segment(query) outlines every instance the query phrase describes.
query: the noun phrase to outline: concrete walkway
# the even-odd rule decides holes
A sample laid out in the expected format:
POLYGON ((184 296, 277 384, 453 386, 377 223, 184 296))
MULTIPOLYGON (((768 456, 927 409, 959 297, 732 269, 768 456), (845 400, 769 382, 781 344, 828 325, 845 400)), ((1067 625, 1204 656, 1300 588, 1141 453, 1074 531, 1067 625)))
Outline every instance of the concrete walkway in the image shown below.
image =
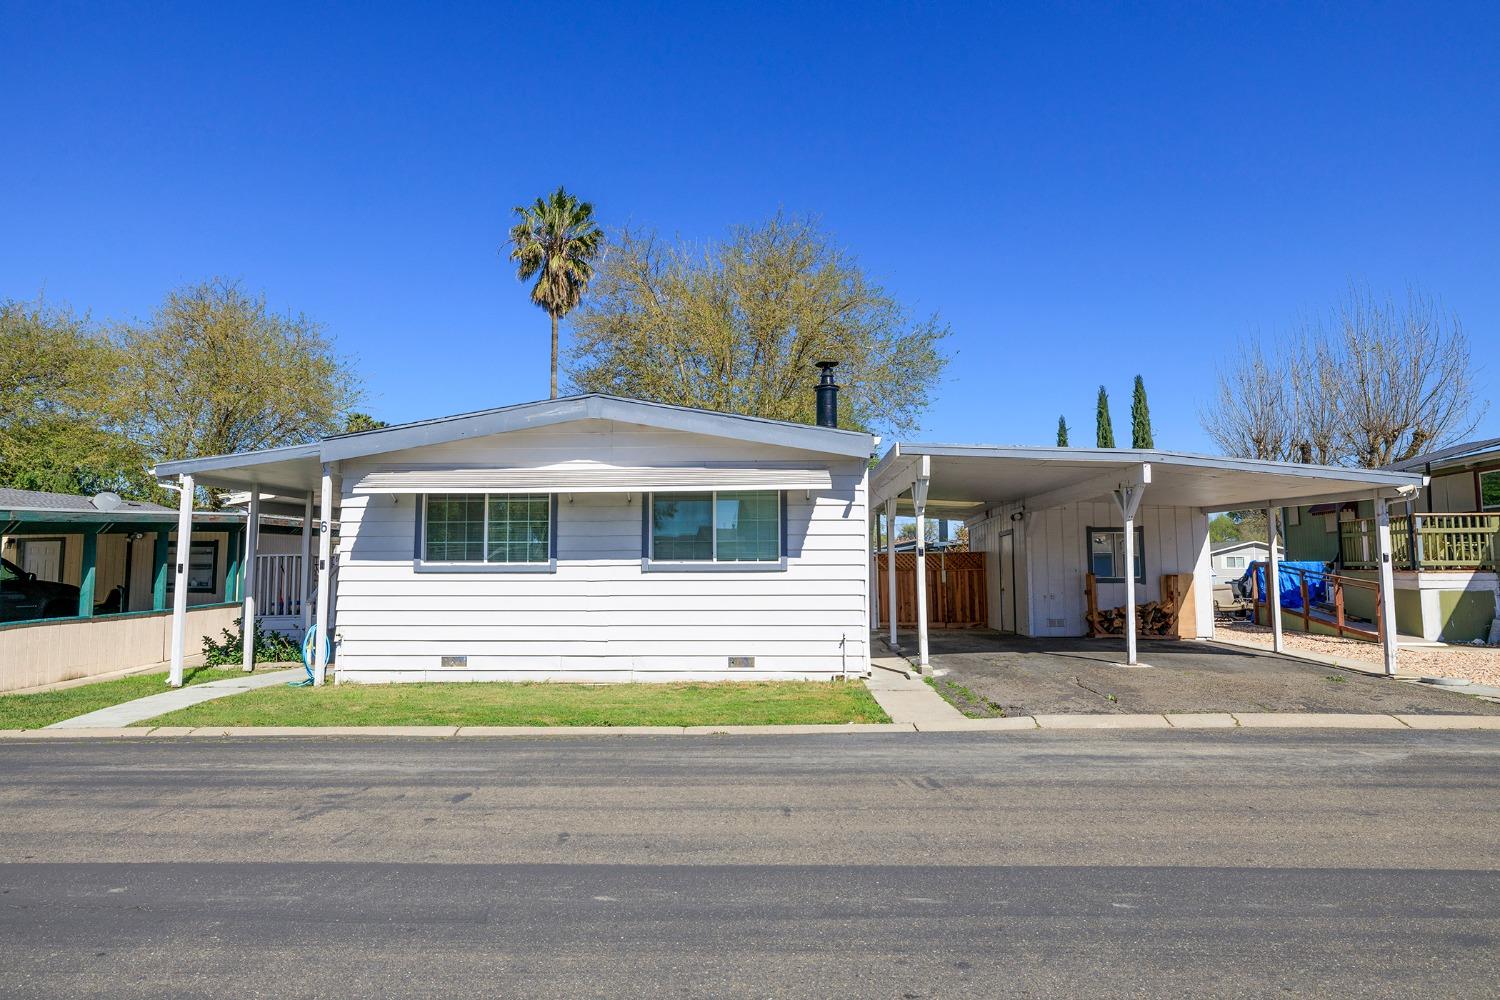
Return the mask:
POLYGON ((196 704, 290 681, 306 674, 302 667, 264 673, 258 673, 174 689, 101 709, 52 724, 46 729, 113 729, 129 727, 138 722, 196 704))
POLYGON ((872 657, 872 674, 866 681, 866 685, 875 699, 895 723, 931 724, 962 721, 966 718, 927 684, 915 676, 908 661, 896 656, 872 657))

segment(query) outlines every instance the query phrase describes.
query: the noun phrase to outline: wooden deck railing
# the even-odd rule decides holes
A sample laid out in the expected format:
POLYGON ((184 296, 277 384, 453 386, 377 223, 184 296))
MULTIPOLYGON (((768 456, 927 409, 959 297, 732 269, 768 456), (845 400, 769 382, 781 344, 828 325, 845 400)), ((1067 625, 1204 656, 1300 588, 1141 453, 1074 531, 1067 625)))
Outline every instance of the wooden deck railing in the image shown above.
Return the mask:
MULTIPOLYGON (((1345 576, 1283 564, 1280 568, 1281 573, 1297 574, 1300 593, 1300 608, 1289 608, 1283 605, 1283 621, 1289 616, 1301 619, 1303 632, 1311 632, 1311 624, 1315 621, 1333 629, 1338 636, 1379 641, 1382 606, 1378 581, 1345 576), (1373 591, 1375 618, 1373 631, 1363 624, 1350 624, 1345 612, 1345 591, 1349 588, 1373 591), (1328 586, 1331 613, 1315 613, 1310 598, 1310 582, 1320 580, 1328 586)), ((1265 560, 1251 563, 1252 604, 1256 623, 1270 624, 1267 594, 1261 591, 1258 581, 1269 573, 1265 560)), ((1267 576, 1267 590, 1274 592, 1279 600, 1279 582, 1273 585, 1267 576)))
POLYGON ((254 580, 257 617, 295 616, 302 614, 303 588, 302 563, 300 554, 257 554, 254 580))
MULTIPOLYGON (((1463 570, 1495 569, 1500 551, 1500 514, 1464 513, 1460 514, 1419 514, 1391 519, 1392 564, 1396 569, 1463 570)), ((1340 550, 1344 567, 1350 569, 1378 569, 1377 529, 1374 518, 1357 518, 1340 524, 1340 550)))

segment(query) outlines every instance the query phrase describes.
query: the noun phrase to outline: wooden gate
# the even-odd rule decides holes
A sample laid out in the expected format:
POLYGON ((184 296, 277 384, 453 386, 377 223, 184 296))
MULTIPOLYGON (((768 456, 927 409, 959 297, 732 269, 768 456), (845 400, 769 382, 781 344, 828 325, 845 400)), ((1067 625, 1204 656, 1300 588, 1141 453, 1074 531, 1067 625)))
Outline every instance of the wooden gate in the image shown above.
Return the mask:
MULTIPOLYGON (((985 552, 929 552, 926 557, 926 580, 928 624, 933 628, 970 628, 987 626, 987 608, 985 552)), ((917 623, 915 574, 916 558, 915 553, 897 553, 895 557, 897 594, 897 622, 899 626, 915 627, 917 623)), ((889 623, 889 584, 886 553, 879 553, 876 558, 877 580, 882 626, 889 623)))

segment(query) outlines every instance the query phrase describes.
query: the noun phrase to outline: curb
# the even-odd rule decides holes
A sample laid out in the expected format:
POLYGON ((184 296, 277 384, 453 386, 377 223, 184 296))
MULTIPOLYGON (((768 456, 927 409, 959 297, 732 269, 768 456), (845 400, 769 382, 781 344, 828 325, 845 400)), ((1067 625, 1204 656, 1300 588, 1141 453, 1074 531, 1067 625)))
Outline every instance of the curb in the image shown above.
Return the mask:
POLYGON ((786 735, 834 735, 907 733, 1164 730, 1183 729, 1329 729, 1450 731, 1459 730, 1500 730, 1500 716, 1271 713, 1186 713, 1163 715, 1049 715, 874 724, 646 726, 464 726, 208 727, 142 727, 0 730, 0 741, 53 741, 61 739, 187 739, 245 737, 402 737, 435 739, 629 736, 786 735))

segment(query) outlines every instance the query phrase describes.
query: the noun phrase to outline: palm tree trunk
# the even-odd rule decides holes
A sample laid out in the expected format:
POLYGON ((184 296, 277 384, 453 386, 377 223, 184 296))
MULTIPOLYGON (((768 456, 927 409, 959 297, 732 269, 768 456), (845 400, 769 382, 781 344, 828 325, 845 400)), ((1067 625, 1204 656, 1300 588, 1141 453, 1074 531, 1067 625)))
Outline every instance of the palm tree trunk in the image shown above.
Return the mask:
POLYGON ((558 395, 558 384, 557 380, 558 368, 558 319, 556 313, 549 313, 551 320, 551 361, 550 384, 550 398, 556 399, 558 395))

